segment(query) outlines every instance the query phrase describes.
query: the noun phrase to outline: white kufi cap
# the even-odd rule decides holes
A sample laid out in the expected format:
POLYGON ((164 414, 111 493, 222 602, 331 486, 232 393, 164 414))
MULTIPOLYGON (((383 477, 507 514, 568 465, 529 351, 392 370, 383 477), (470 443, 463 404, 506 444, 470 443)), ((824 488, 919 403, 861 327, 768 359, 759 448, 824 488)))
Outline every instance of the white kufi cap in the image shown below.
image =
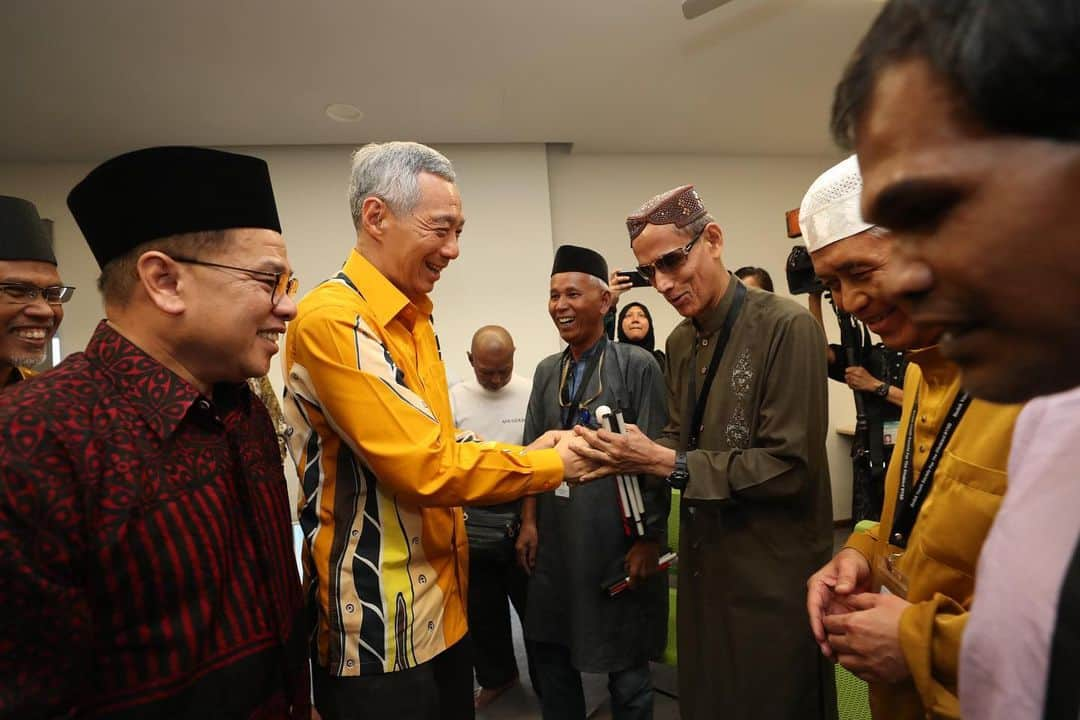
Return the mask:
POLYGON ((873 224, 864 221, 861 214, 861 199, 862 181, 856 156, 852 155, 825 172, 814 181, 806 193, 800 206, 799 223, 807 249, 811 254, 833 243, 872 228, 873 224))

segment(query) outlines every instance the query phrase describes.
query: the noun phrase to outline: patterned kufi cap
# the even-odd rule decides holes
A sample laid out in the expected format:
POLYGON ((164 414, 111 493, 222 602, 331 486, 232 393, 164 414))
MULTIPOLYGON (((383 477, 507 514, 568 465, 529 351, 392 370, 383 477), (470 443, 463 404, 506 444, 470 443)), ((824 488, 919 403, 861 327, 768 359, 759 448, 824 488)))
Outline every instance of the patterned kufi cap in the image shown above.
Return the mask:
POLYGON ((693 185, 684 185, 655 196, 626 218, 631 244, 648 224, 659 225, 673 224, 678 228, 685 227, 706 214, 706 208, 693 185))
POLYGON ((861 214, 861 201, 862 181, 856 156, 852 155, 819 176, 809 188, 800 207, 799 222, 806 247, 811 254, 826 246, 874 227, 872 223, 865 222, 861 214))

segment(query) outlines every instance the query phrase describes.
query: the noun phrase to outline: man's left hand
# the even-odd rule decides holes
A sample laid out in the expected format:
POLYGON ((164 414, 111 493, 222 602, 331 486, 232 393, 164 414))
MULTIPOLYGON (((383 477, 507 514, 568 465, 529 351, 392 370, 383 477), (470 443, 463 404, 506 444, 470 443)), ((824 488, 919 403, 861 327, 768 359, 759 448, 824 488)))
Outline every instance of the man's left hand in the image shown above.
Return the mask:
POLYGON ((580 453, 594 462, 598 466, 581 480, 586 481, 601 477, 619 474, 653 474, 650 469, 655 460, 655 450, 660 447, 643 433, 635 424, 626 423, 622 435, 603 430, 592 430, 579 425, 574 428, 575 433, 587 443, 588 447, 577 449, 580 453))
POLYGON ((854 390, 869 392, 873 392, 882 382, 871 375, 865 368, 858 366, 849 366, 845 371, 845 380, 849 387, 854 390))
POLYGON ((827 639, 838 662, 861 679, 873 683, 895 683, 909 676, 910 672, 899 642, 899 627, 901 615, 911 604, 895 595, 880 593, 862 593, 848 597, 845 601, 854 611, 846 614, 826 615, 823 620, 827 635, 827 639))
POLYGON ((628 577, 630 589, 635 589, 645 580, 657 571, 659 556, 659 543, 649 539, 639 539, 632 545, 625 558, 624 567, 628 577))

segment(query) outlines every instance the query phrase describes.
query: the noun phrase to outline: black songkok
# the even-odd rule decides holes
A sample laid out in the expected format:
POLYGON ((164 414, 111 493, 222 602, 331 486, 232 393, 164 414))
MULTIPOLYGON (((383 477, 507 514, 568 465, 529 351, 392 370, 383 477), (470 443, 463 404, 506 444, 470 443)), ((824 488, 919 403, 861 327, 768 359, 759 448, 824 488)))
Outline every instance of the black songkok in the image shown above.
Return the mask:
POLYGON ((658 225, 673 224, 678 228, 685 227, 706 214, 706 208, 693 185, 684 185, 655 196, 644 204, 626 219, 631 244, 649 224, 658 225))
POLYGON ((607 263, 600 254, 590 249, 569 245, 563 245, 557 249, 554 260, 551 275, 562 273, 577 272, 588 274, 599 278, 606 284, 609 280, 607 263))
POLYGON ((144 242, 179 234, 240 228, 263 228, 277 232, 281 230, 267 164, 260 158, 197 147, 154 147, 124 154, 111 159, 96 168, 69 193, 67 203, 101 268, 144 242))
POLYGON ((57 265, 50 238, 34 204, 21 198, 0 195, 0 260, 13 261, 37 261, 57 265))

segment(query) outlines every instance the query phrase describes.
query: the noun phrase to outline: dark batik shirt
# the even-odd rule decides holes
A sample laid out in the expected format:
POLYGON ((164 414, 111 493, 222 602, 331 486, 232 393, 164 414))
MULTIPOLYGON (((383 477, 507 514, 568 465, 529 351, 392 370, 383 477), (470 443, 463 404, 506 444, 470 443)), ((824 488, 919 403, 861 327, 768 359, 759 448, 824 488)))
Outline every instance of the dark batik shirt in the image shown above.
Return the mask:
POLYGON ((300 619, 301 597, 292 546, 287 492, 273 429, 264 408, 243 384, 216 386, 210 400, 102 322, 84 352, 73 355, 51 371, 10 388, 0 395, 0 615, 0 717, 220 718, 289 717, 308 711, 308 679, 300 619))

